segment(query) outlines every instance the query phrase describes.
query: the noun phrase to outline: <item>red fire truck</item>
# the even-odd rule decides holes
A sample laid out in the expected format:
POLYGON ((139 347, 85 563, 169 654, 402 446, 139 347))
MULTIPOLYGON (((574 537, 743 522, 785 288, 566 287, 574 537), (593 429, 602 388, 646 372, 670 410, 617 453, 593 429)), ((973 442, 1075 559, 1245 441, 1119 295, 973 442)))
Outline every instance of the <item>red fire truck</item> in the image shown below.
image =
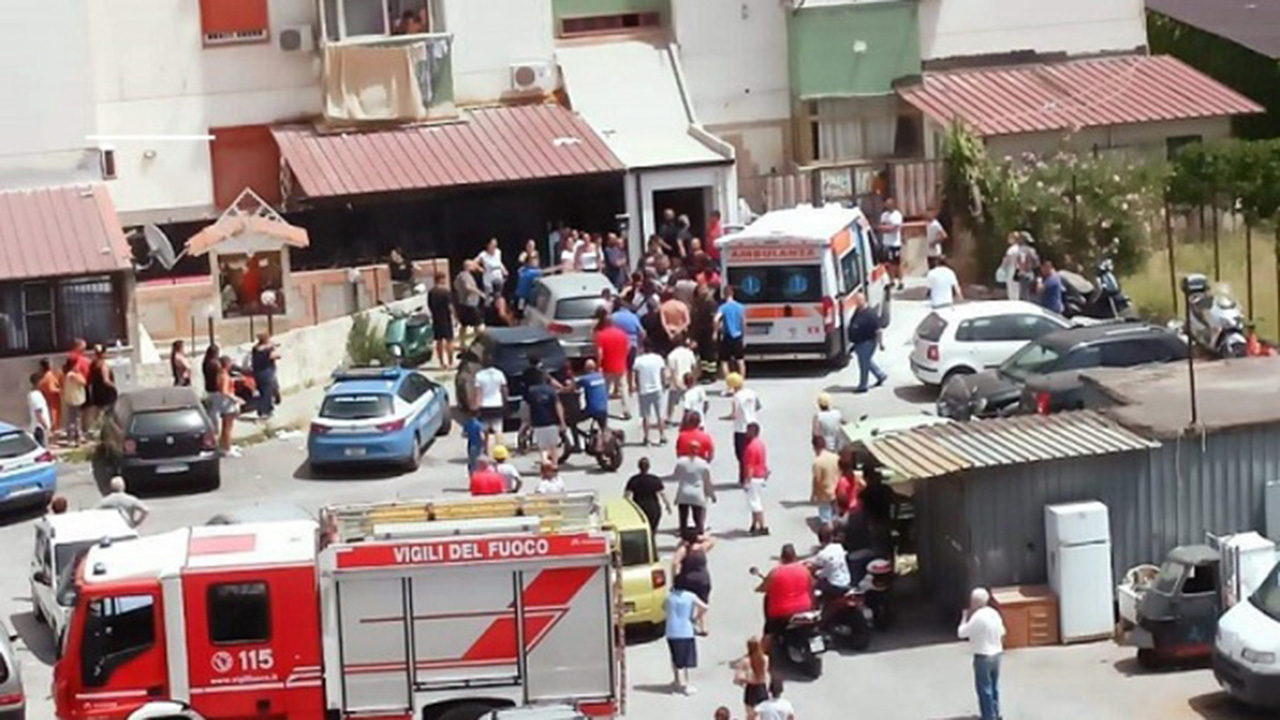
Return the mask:
POLYGON ((440 500, 333 507, 322 511, 320 522, 288 521, 190 528, 89 550, 79 568, 77 600, 53 683, 58 717, 64 720, 127 720, 257 718, 281 720, 474 720, 497 708, 569 703, 590 717, 613 717, 622 711, 624 672, 615 551, 593 493, 440 500))

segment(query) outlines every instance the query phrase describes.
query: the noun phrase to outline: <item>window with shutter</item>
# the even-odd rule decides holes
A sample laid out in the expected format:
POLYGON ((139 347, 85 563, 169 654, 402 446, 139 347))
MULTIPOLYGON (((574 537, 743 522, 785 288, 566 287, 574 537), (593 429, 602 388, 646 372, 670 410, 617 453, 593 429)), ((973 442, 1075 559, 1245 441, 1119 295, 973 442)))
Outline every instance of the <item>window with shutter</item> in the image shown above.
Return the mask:
POLYGON ((200 0, 201 25, 204 45, 209 46, 266 41, 269 37, 268 0, 200 0))

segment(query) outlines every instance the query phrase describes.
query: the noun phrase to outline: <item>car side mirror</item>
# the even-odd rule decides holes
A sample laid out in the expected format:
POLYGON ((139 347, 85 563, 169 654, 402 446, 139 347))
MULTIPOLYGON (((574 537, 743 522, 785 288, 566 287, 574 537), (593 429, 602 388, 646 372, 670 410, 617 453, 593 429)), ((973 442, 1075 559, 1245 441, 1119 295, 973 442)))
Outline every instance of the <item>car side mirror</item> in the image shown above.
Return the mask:
POLYGON ((37 583, 46 586, 51 584, 48 572, 44 570, 36 570, 32 576, 32 580, 37 583))

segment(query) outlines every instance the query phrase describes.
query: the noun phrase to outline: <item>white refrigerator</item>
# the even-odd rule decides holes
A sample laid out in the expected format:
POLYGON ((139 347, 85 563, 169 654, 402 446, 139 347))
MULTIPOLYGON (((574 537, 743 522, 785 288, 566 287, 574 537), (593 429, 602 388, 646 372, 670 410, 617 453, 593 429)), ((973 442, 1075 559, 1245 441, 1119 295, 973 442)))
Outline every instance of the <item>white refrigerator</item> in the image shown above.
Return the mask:
POLYGON ((1114 589, 1108 507, 1096 501, 1045 506, 1045 522, 1049 583, 1058 598, 1061 640, 1065 643, 1085 641, 1111 637, 1114 627, 1113 595, 1114 589))

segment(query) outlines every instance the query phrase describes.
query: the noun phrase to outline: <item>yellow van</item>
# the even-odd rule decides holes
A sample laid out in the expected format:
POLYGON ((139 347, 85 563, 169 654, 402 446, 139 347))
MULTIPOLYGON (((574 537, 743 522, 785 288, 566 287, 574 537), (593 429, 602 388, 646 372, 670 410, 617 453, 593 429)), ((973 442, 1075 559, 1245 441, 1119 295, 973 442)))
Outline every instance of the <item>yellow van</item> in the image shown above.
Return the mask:
POLYGON ((605 503, 605 517, 608 524, 617 535, 622 567, 622 591, 624 606, 624 626, 656 626, 665 622, 664 600, 667 593, 667 574, 659 559, 654 539, 647 518, 635 503, 627 498, 616 498, 605 503))

